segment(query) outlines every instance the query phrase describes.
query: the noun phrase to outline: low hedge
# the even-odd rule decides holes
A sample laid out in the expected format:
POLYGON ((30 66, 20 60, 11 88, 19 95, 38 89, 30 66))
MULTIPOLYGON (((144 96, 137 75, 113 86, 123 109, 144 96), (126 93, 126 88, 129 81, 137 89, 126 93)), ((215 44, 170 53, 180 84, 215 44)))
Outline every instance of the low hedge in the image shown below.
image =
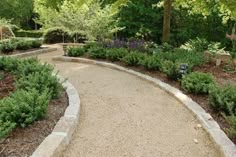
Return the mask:
POLYGON ((11 38, 13 39, 4 40, 0 42, 0 51, 3 53, 7 54, 14 51, 15 49, 18 50, 28 50, 34 48, 40 48, 42 44, 42 41, 41 40, 31 39, 25 39, 11 38))
POLYGON ((206 94, 208 93, 211 86, 215 85, 214 77, 211 74, 198 72, 194 72, 184 76, 183 77, 181 81, 181 85, 184 90, 191 93, 200 94, 206 94))
POLYGON ((37 30, 17 30, 14 32, 16 37, 24 37, 37 38, 41 38, 43 35, 43 31, 37 30))
POLYGON ((42 64, 35 58, 28 59, 22 60, 14 58, 6 57, 2 57, 0 60, 0 70, 9 72, 15 76, 16 80, 16 91, 12 93, 9 97, 6 97, 0 100, 0 139, 6 137, 14 128, 19 127, 25 127, 30 124, 46 116, 49 101, 54 98, 58 97, 63 88, 56 75, 52 75, 53 71, 53 66, 46 64, 42 64))

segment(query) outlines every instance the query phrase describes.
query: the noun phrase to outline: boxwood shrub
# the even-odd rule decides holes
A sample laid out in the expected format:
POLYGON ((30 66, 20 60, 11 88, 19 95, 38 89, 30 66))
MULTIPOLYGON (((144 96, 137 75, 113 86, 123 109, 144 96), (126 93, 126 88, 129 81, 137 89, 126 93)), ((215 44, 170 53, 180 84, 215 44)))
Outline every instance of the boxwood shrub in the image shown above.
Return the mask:
POLYGON ((209 102, 212 107, 217 111, 225 113, 227 115, 232 115, 236 116, 236 87, 234 86, 229 85, 222 87, 214 86, 210 88, 209 95, 209 102))
POLYGON ((160 70, 161 66, 161 62, 162 62, 160 58, 158 56, 154 55, 152 56, 147 56, 143 59, 142 64, 146 69, 151 70, 160 70))
POLYGON ((49 101, 53 98, 58 97, 62 89, 62 85, 56 75, 52 75, 53 71, 53 66, 46 64, 42 64, 35 58, 28 59, 22 60, 14 58, 6 57, 2 57, 0 60, 0 69, 12 73, 15 77, 17 82, 16 85, 16 91, 12 93, 9 97, 6 97, 0 100, 0 138, 6 137, 14 128, 18 127, 25 127, 33 122, 42 118, 46 115, 49 101))
POLYGON ((146 55, 142 53, 136 52, 138 51, 135 51, 131 52, 124 57, 123 59, 122 57, 122 61, 128 65, 133 66, 142 65, 142 62, 146 55))
POLYGON ((67 56, 76 57, 82 56, 86 53, 86 49, 84 47, 74 46, 70 46, 66 48, 66 54, 67 56))
POLYGON ((194 72, 184 76, 183 77, 181 81, 181 85, 184 90, 191 93, 200 94, 206 94, 208 93, 211 86, 215 84, 214 78, 211 74, 198 72, 194 72))
POLYGON ((111 60, 112 61, 120 61, 124 56, 128 54, 128 50, 124 48, 110 48, 112 49, 107 49, 106 53, 107 59, 111 60))
POLYGON ((7 54, 14 51, 16 47, 15 43, 10 40, 3 40, 5 41, 1 41, 0 44, 0 51, 3 53, 7 54))
POLYGON ((106 57, 106 49, 102 47, 98 46, 93 46, 95 47, 92 47, 88 49, 88 53, 91 58, 98 59, 105 59, 106 57))

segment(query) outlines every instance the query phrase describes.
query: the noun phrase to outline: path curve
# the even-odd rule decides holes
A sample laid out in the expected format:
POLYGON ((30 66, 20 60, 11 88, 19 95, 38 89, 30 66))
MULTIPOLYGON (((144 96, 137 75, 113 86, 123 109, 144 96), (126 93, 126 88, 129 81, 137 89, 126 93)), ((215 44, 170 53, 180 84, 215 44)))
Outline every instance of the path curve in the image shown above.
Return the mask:
POLYGON ((51 61, 52 57, 61 54, 61 50, 56 52, 39 55, 40 59, 55 65, 56 69, 60 70, 60 75, 67 78, 75 87, 79 89, 81 98, 81 109, 80 122, 69 146, 62 156, 67 157, 217 157, 221 155, 207 134, 202 128, 195 129, 199 122, 188 109, 174 98, 164 91, 150 83, 132 75, 119 71, 93 65, 51 61))

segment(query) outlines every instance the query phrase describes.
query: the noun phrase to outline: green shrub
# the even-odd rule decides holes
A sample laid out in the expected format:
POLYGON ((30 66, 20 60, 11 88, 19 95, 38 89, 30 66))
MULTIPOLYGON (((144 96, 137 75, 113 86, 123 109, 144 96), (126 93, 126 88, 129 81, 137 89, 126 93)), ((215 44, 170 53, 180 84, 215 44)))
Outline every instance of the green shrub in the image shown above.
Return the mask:
POLYGON ((107 51, 106 55, 109 60, 114 61, 120 61, 127 53, 128 55, 128 50, 124 48, 115 48, 113 49, 107 49, 107 51))
POLYGON ((23 90, 18 90, 9 97, 6 98, 0 101, 0 106, 1 110, 0 111, 0 120, 3 122, 11 122, 16 124, 22 127, 24 127, 41 118, 45 116, 50 99, 50 95, 46 89, 44 92, 40 93, 35 89, 31 89, 27 91, 23 90))
POLYGON ((222 88, 220 87, 214 87, 214 86, 210 89, 209 94, 209 102, 212 107, 217 111, 223 112, 227 115, 236 115, 236 87, 228 85, 222 88))
POLYGON ((39 38, 43 36, 43 31, 35 30, 17 30, 15 31, 14 32, 16 37, 26 37, 35 38, 39 38))
POLYGON ((60 43, 68 41, 68 38, 70 38, 69 33, 62 28, 56 27, 55 28, 51 28, 47 30, 46 31, 43 36, 44 38, 44 42, 50 44, 56 43, 60 43))
POLYGON ((236 137, 236 116, 230 116, 226 117, 225 115, 225 117, 230 126, 230 128, 228 129, 226 129, 227 134, 231 137, 234 138, 236 137))
POLYGON ((0 120, 0 139, 4 138, 5 137, 16 127, 16 123, 9 121, 4 121, 0 120))
POLYGON ((17 42, 16 43, 16 49, 19 50, 27 50, 32 48, 31 45, 32 47, 32 42, 29 40, 21 40, 17 42))
POLYGON ((209 49, 208 48, 209 43, 206 39, 202 38, 197 38, 195 39, 191 39, 183 45, 180 47, 189 51, 202 52, 205 50, 209 49))
POLYGON ((161 64, 161 71, 165 73, 169 79, 176 80, 178 80, 181 76, 180 71, 179 64, 175 63, 171 61, 170 61, 166 60, 168 61, 163 61, 161 64))
POLYGON ((0 70, 4 70, 12 73, 13 72, 17 70, 18 68, 18 63, 19 63, 17 59, 16 58, 4 57, 0 57, 0 70))
POLYGON ((142 64, 146 69, 151 70, 159 70, 161 66, 161 61, 159 57, 155 55, 151 56, 149 56, 145 57, 143 61, 142 60, 142 64))
POLYGON ((215 84, 213 76, 210 74, 198 72, 193 72, 193 73, 183 76, 182 81, 181 79, 181 84, 182 88, 188 92, 199 94, 207 94, 209 92, 209 88, 213 85, 215 84))
POLYGON ((86 49, 84 47, 80 47, 76 46, 78 47, 72 46, 70 46, 66 48, 66 54, 67 56, 76 57, 82 56, 86 53, 86 49))
POLYGON ((34 48, 40 48, 42 45, 42 41, 40 40, 31 40, 31 47, 34 48))
POLYGON ((90 48, 97 47, 101 47, 103 46, 99 43, 95 42, 87 42, 84 46, 85 50, 88 51, 89 51, 90 48))
POLYGON ((14 43, 12 41, 8 40, 0 42, 0 48, 1 52, 7 54, 14 51, 16 47, 14 43))
POLYGON ((52 75, 53 71, 53 67, 48 64, 41 64, 38 59, 34 58, 26 59, 22 60, 14 58, 6 57, 0 57, 0 70, 8 71, 16 75, 16 91, 10 95, 10 96, 0 100, 0 138, 7 136, 15 127, 19 126, 24 127, 30 124, 39 119, 44 117, 47 111, 49 101, 53 98, 56 98, 62 90, 62 86, 58 79, 56 75, 52 75))
POLYGON ((96 59, 105 59, 106 57, 106 49, 102 47, 91 47, 88 51, 90 57, 96 59))
POLYGON ((128 54, 123 58, 122 59, 123 62, 130 66, 134 66, 141 65, 143 60, 144 59, 146 55, 138 52, 132 51, 134 52, 132 52, 128 54))

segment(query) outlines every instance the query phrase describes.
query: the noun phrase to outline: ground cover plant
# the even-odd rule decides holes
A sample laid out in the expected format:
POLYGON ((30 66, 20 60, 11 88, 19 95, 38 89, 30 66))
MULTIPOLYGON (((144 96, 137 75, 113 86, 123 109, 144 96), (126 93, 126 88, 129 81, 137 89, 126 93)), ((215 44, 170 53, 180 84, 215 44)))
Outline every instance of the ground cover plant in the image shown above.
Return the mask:
POLYGON ((0 70, 8 72, 15 76, 16 80, 16 89, 9 96, 5 97, 0 100, 0 131, 0 138, 6 137, 11 131, 17 127, 25 127, 37 120, 38 120, 46 116, 48 104, 51 99, 58 97, 63 88, 56 75, 52 75, 53 71, 53 67, 47 64, 41 64, 36 58, 30 59, 21 60, 13 58, 2 57, 0 60, 0 70))

